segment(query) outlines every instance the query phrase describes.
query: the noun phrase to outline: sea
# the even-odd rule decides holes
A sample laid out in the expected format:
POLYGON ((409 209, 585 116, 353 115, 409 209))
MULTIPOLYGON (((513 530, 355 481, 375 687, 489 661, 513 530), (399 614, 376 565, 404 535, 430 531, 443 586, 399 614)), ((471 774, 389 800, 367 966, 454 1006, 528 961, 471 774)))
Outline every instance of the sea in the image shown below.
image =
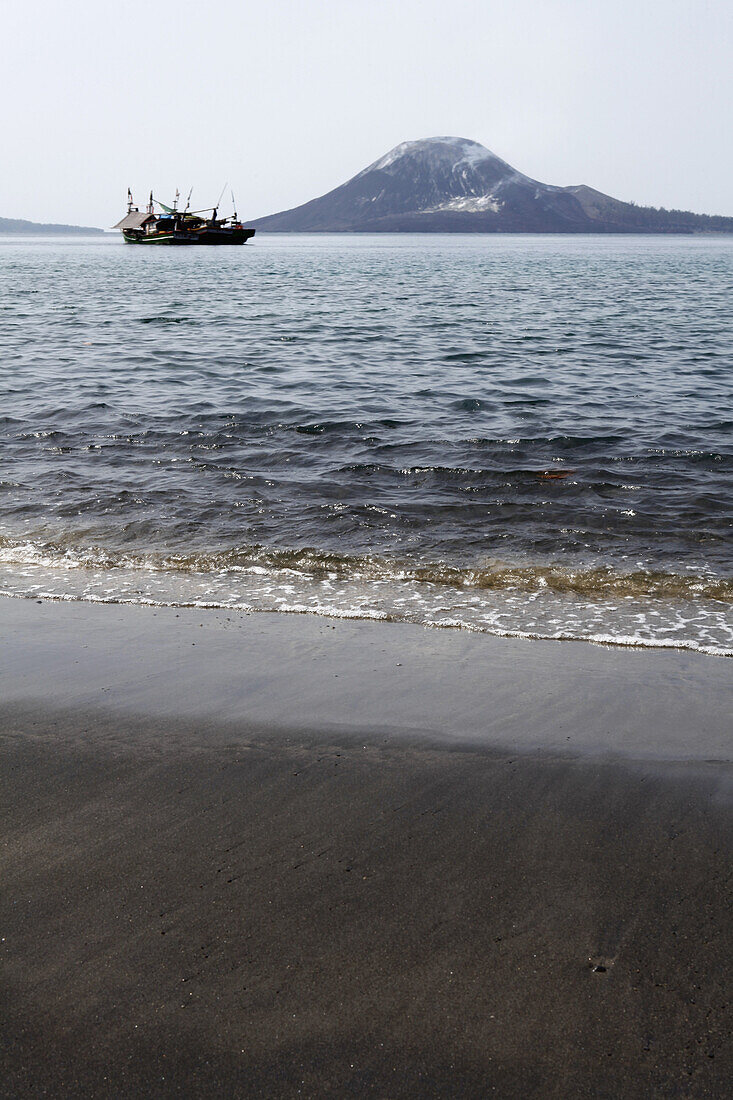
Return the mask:
POLYGON ((416 623, 428 628, 642 647, 675 647, 733 657, 733 237, 347 235, 258 237, 244 248, 147 249, 123 245, 117 237, 0 238, 0 593, 10 596, 293 613, 416 623))

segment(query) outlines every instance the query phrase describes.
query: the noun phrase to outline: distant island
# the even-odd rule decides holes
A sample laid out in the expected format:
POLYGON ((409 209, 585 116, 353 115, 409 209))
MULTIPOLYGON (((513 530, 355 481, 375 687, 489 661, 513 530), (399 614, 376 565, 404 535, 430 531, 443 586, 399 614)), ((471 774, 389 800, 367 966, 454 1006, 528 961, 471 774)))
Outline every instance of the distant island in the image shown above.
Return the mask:
POLYGON ((89 227, 50 223, 37 223, 25 220, 0 218, 0 234, 6 233, 23 235, 64 234, 102 234, 104 230, 94 227, 89 227))
POLYGON ((293 209, 273 214, 248 223, 255 229, 274 232, 622 233, 658 234, 733 233, 733 217, 701 215, 683 211, 651 208, 617 200, 586 185, 563 187, 547 185, 527 177, 474 140, 452 137, 437 137, 402 143, 337 189, 293 209))

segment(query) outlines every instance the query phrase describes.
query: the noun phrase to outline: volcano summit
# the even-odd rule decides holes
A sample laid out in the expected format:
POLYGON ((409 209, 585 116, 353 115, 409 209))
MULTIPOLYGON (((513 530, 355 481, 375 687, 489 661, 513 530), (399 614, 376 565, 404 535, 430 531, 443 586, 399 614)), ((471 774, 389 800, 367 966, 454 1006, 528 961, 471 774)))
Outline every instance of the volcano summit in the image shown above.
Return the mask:
POLYGON ((400 144, 340 187, 297 208, 267 216, 251 223, 256 228, 273 232, 430 232, 671 233, 733 232, 733 219, 638 206, 617 200, 587 186, 556 187, 532 180, 475 141, 454 137, 436 137, 400 144))

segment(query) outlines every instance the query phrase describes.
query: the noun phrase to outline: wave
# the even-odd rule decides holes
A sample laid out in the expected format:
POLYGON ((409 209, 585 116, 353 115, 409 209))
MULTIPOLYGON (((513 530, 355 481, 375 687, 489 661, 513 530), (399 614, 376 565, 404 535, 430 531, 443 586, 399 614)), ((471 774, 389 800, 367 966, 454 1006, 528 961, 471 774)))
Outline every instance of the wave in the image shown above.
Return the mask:
POLYGON ((426 627, 459 629, 496 635, 542 639, 581 640, 614 645, 687 649, 722 656, 733 656, 733 579, 702 572, 677 574, 638 568, 627 573, 604 565, 571 568, 557 564, 522 564, 493 561, 470 567, 438 562, 401 561, 374 555, 346 555, 309 548, 275 548, 257 545, 242 548, 182 553, 112 549, 59 539, 16 539, 0 537, 0 594, 63 600, 311 614, 333 617, 416 623, 426 627))
POLYGON ((372 555, 344 555, 312 548, 280 549, 255 544, 249 547, 190 553, 133 552, 90 546, 66 545, 62 542, 19 540, 0 536, 0 563, 43 566, 52 568, 108 570, 131 569, 153 572, 189 573, 259 572, 295 574, 315 580, 327 578, 342 580, 416 582, 456 589, 509 590, 529 593, 547 590, 556 593, 617 599, 636 596, 669 600, 704 599, 733 604, 733 577, 696 572, 674 573, 669 571, 640 568, 626 572, 604 565, 569 567, 556 564, 517 564, 494 561, 481 566, 458 566, 440 562, 411 562, 372 555))

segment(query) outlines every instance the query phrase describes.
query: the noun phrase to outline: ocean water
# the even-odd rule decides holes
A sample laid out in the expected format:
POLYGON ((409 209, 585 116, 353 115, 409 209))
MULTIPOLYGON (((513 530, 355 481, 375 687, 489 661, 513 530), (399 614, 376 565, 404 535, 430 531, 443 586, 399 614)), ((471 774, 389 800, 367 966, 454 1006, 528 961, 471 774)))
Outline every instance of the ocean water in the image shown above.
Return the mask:
POLYGON ((733 656, 733 238, 473 237, 261 237, 241 249, 138 250, 113 239, 0 239, 0 593, 17 596, 229 607, 398 620, 501 634, 687 648, 733 656))

